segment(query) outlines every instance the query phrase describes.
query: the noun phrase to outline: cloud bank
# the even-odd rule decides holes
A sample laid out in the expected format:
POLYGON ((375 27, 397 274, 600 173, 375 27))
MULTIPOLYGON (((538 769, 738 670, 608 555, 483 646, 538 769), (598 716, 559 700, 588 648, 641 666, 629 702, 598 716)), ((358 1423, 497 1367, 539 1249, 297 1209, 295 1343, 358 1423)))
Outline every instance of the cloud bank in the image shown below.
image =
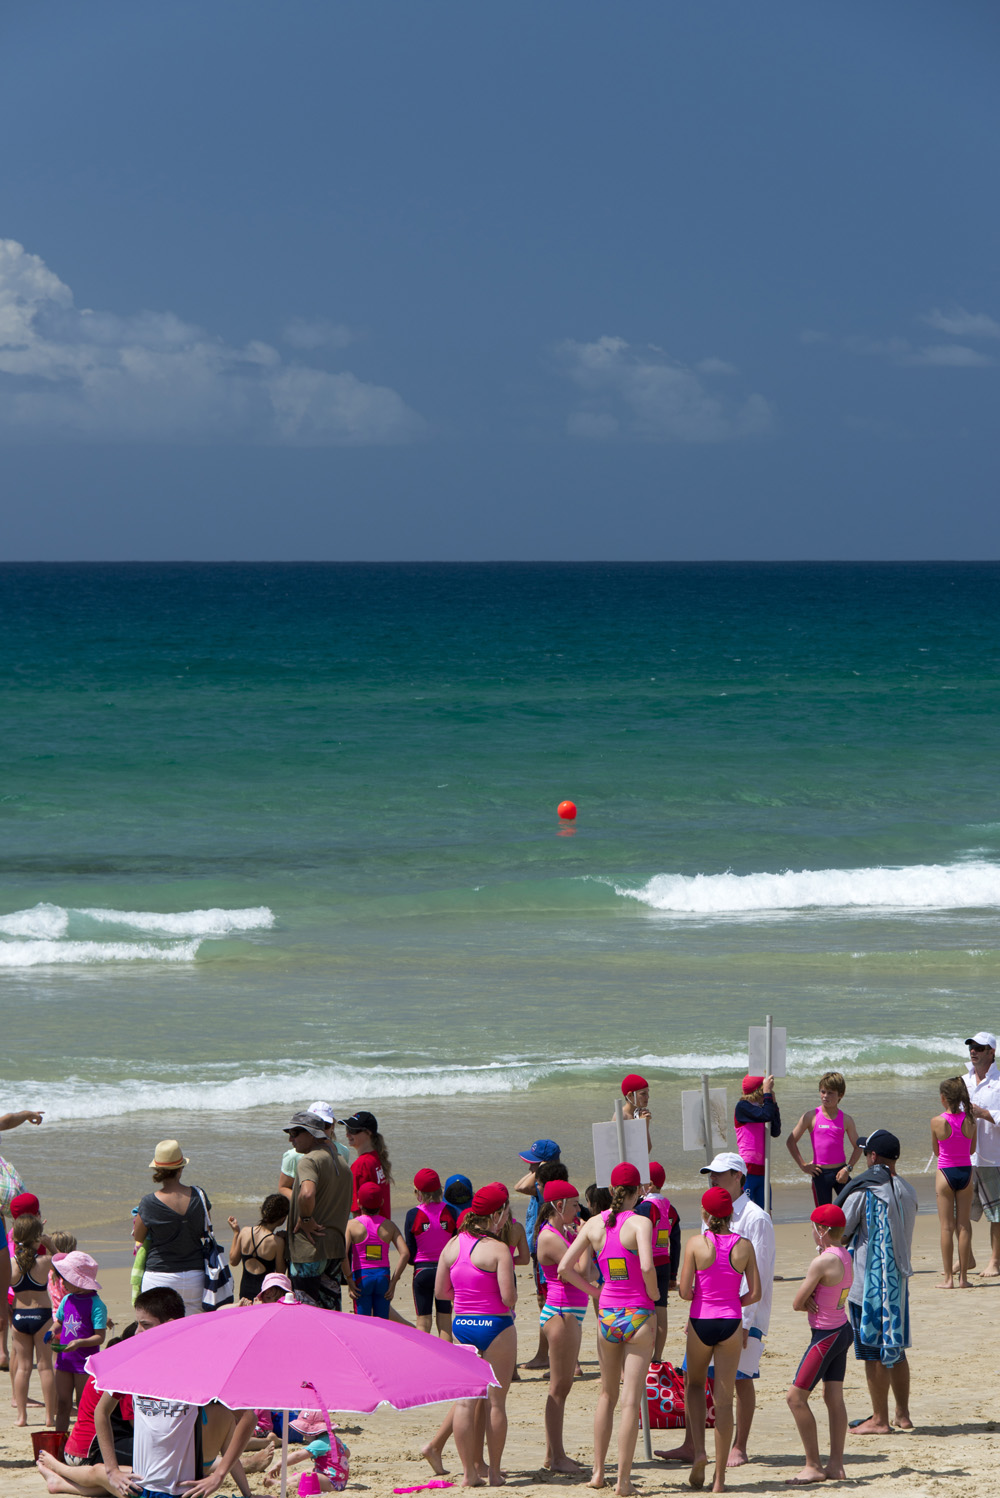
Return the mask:
POLYGON ((714 377, 728 378, 736 373, 734 367, 716 358, 703 359, 696 367, 683 365, 652 345, 631 345, 621 337, 605 336, 587 344, 567 339, 554 350, 560 371, 581 391, 580 405, 567 418, 567 432, 572 437, 603 440, 617 438, 664 442, 716 443, 764 434, 773 428, 773 411, 761 395, 753 394, 740 401, 714 393, 707 382, 714 377))
MULTIPOLYGON (((917 344, 909 339, 898 336, 880 339, 863 336, 851 336, 838 339, 813 329, 804 329, 800 335, 801 342, 808 345, 825 344, 838 346, 852 354, 880 358, 899 367, 977 368, 992 366, 997 362, 992 355, 968 344, 955 341, 917 344)), ((956 305, 947 312, 937 308, 920 316, 919 321, 951 339, 1000 339, 1000 323, 985 313, 974 313, 956 305)))
MULTIPOLYGON (((72 291, 38 258, 14 240, 0 240, 0 436, 7 440, 52 438, 176 442, 245 441, 294 445, 380 445, 414 441, 426 432, 426 423, 393 389, 362 381, 350 372, 332 372, 285 360, 273 346, 256 340, 237 348, 168 312, 142 312, 128 317, 75 307, 72 291)), ((299 340, 298 347, 331 346, 328 324, 302 325, 325 331, 318 341, 299 340)))

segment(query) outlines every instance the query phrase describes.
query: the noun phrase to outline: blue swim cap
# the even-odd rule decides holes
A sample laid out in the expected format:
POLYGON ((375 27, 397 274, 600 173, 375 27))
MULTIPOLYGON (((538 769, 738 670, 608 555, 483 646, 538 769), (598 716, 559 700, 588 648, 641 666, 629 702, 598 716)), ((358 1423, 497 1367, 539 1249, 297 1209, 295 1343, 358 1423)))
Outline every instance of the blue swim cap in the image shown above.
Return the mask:
POLYGON ((444 1198, 452 1207, 461 1208, 468 1206, 472 1199, 473 1191, 471 1180, 465 1176, 458 1173, 447 1178, 443 1192, 444 1198))

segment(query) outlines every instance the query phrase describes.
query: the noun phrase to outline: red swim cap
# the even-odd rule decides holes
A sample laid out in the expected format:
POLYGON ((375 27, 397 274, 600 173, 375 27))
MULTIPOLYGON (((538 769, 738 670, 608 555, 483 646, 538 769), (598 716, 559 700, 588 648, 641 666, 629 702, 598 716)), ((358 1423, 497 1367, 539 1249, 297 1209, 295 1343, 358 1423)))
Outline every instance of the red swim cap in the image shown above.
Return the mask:
POLYGON ((658 1190, 663 1187, 665 1180, 665 1169, 659 1162, 651 1161, 649 1166, 650 1180, 653 1186, 658 1190))
POLYGON ((842 1209, 833 1203, 817 1206, 810 1215, 810 1220, 819 1225, 830 1227, 846 1227, 846 1216, 842 1209))
POLYGON ((747 1075, 743 1078, 742 1087, 742 1091, 744 1095, 751 1094, 763 1086, 764 1076, 755 1076, 747 1075))
POLYGON ((621 1089, 624 1096, 642 1090, 648 1090, 649 1084, 647 1080, 638 1074, 629 1074, 623 1080, 621 1084, 621 1089))
POLYGON ((636 1166, 628 1162, 624 1162, 615 1166, 611 1174, 611 1187, 619 1187, 638 1188, 641 1183, 639 1171, 636 1166))
POLYGON ((732 1212, 733 1202, 730 1193, 721 1187, 713 1187, 706 1191, 701 1198, 701 1205, 711 1216, 721 1219, 729 1218, 732 1212))
POLYGON ((501 1183, 495 1182, 482 1187, 474 1194, 471 1204, 471 1211, 477 1216, 490 1216, 507 1206, 509 1199, 509 1194, 506 1187, 501 1183))
POLYGON ((12 1218, 17 1218, 24 1215, 40 1216, 40 1203, 36 1195, 28 1192, 24 1192, 14 1197, 9 1204, 9 1208, 12 1218))
POLYGON ((543 1198, 546 1203, 579 1198, 579 1193, 577 1188, 567 1181, 554 1180, 546 1183, 543 1189, 543 1198))
POLYGON ((368 1182, 361 1185, 358 1192, 358 1198, 361 1208, 367 1211, 381 1208, 383 1201, 383 1190, 376 1183, 368 1182))
POLYGON ((423 1193, 440 1192, 442 1188, 440 1178, 437 1172, 429 1167, 418 1170, 413 1179, 414 1188, 423 1193))

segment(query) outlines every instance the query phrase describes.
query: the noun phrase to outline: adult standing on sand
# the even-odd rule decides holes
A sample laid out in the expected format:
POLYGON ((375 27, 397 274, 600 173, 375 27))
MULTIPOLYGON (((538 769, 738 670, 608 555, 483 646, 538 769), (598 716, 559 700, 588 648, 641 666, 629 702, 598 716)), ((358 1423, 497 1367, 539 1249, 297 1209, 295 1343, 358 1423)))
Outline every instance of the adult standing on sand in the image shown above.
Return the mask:
POLYGON ((844 1247, 854 1246, 854 1272, 847 1304, 854 1334, 855 1358, 864 1362, 873 1413, 850 1426, 858 1434, 890 1434, 892 1429, 913 1430, 909 1409, 910 1371, 905 1349, 910 1345, 908 1281, 912 1271, 912 1238, 918 1206, 915 1189, 895 1173, 901 1149, 897 1136, 881 1128, 858 1140, 868 1166, 840 1194, 836 1203, 845 1213, 844 1247), (890 1424, 888 1409, 890 1386, 895 1400, 895 1416, 890 1424))
POLYGON ((298 1156, 295 1181, 290 1202, 288 1248, 291 1278, 296 1287, 318 1306, 339 1311, 341 1307, 342 1262, 346 1245, 346 1228, 351 1206, 351 1174, 328 1141, 324 1121, 316 1115, 298 1111, 284 1130, 298 1156))
MULTIPOLYGON (((0 1156, 0 1210, 6 1211, 9 1201, 24 1188, 16 1169, 0 1156), (7 1182, 8 1175, 12 1179, 7 1182)), ((8 1113, 0 1115, 0 1138, 3 1133, 14 1129, 27 1122, 37 1126, 43 1122, 44 1112, 28 1109, 8 1113)))
MULTIPOLYGON (((969 1051, 969 1065, 966 1081, 974 1116, 977 1121, 977 1135, 972 1161, 974 1173, 974 1193, 971 1211, 972 1221, 987 1218, 990 1235, 990 1257, 982 1276, 988 1278, 1000 1277, 1000 1072, 996 1064, 997 1036, 982 1029, 966 1041, 969 1051)), ((974 1257, 969 1267, 976 1266, 974 1257)))
POLYGON ((142 1291, 162 1286, 176 1290, 182 1297, 187 1315, 201 1313, 205 1280, 204 1257, 202 1242, 211 1201, 200 1190, 182 1184, 181 1174, 190 1161, 183 1154, 177 1139, 169 1139, 158 1142, 150 1165, 156 1189, 141 1198, 133 1224, 133 1237, 138 1244, 146 1243, 148 1251, 142 1281, 142 1291))
POLYGON ((383 1136, 379 1133, 377 1119, 370 1112, 362 1110, 340 1121, 345 1129, 348 1145, 356 1151, 356 1157, 350 1166, 353 1183, 351 1212, 356 1215, 362 1210, 359 1197, 360 1186, 368 1183, 378 1186, 382 1193, 380 1215, 391 1219, 390 1189, 392 1181, 391 1163, 383 1136))
POLYGON ((641 1192, 640 1172, 632 1163, 619 1163, 611 1173, 611 1208, 587 1220, 558 1263, 557 1277, 590 1295, 592 1286, 586 1276, 592 1258, 596 1258, 602 1278, 598 1304, 598 1352, 602 1383, 594 1418, 594 1462, 589 1487, 605 1487, 605 1466, 613 1428, 615 1408, 621 1393, 616 1494, 627 1495, 636 1492, 630 1476, 638 1430, 641 1398, 655 1342, 657 1281, 653 1258, 651 1221, 635 1211, 641 1192))

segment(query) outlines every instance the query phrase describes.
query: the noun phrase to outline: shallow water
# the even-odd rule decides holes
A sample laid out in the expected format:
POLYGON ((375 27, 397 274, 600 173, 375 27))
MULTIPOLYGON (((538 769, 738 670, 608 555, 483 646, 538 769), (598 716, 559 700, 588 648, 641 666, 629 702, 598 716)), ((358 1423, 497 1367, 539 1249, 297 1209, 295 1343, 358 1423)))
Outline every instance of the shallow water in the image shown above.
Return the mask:
POLYGON ((390 1120, 407 1170, 430 1149, 484 1166, 560 1122, 584 1154, 587 1119, 605 1114, 623 1069, 642 1069, 658 1087, 668 1179, 682 1180, 677 1094, 705 1068, 732 1092, 746 1065, 746 1028, 770 1013, 789 1030, 789 1094, 798 1113, 827 1066, 843 1069, 858 1124, 895 1123, 920 1166, 938 1079, 961 1069, 964 1036, 996 1022, 1000 840, 997 800, 1000 567, 984 566, 17 566, 0 567, 0 752, 0 960, 5 1018, 0 1107, 45 1106, 46 1129, 8 1137, 2 1149, 23 1167, 55 1168, 50 1123, 88 1143, 105 1136, 144 1167, 152 1141, 176 1129, 223 1156, 251 1195, 269 1175, 267 1136, 288 1108, 324 1095, 346 1112, 363 1103, 390 1120), (571 827, 554 816, 564 796, 581 808, 571 827))

